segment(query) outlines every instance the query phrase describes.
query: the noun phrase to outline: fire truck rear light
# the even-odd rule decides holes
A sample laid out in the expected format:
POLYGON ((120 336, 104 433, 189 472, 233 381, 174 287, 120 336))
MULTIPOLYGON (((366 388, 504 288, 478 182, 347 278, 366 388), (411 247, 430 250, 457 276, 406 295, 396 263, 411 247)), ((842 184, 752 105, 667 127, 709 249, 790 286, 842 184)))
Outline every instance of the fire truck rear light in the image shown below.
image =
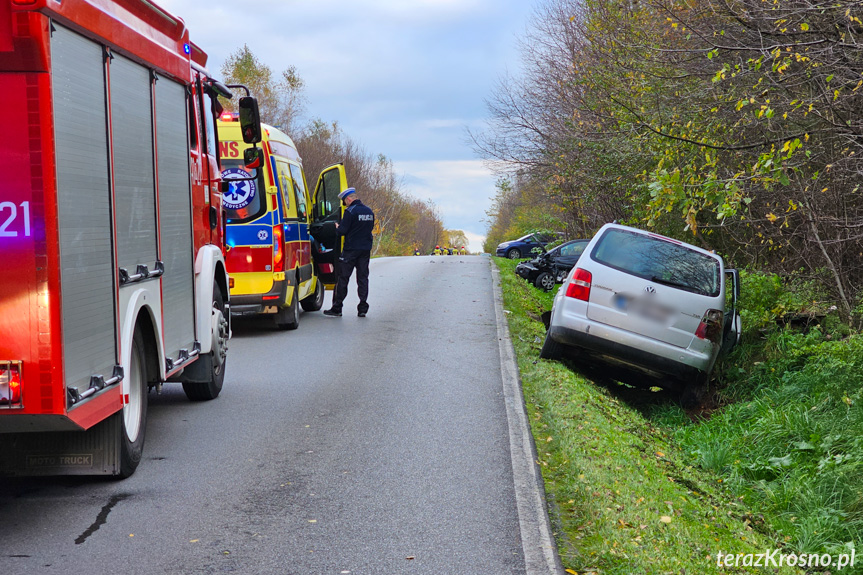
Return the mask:
POLYGON ((592 283, 592 276, 591 272, 580 268, 576 268, 571 282, 567 287, 566 296, 583 301, 589 301, 590 292, 592 283))
POLYGON ((21 402, 21 362, 12 362, 6 361, 0 363, 0 405, 19 405, 21 402))

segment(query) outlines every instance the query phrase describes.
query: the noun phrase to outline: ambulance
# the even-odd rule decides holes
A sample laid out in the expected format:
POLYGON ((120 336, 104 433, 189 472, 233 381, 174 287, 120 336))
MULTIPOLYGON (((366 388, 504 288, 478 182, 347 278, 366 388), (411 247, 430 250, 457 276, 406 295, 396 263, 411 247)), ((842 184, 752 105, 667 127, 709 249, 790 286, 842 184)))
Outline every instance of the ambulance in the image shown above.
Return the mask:
POLYGON ((342 214, 342 207, 337 195, 348 187, 344 164, 331 165, 320 174, 314 192, 310 195, 297 147, 289 136, 277 128, 262 123, 262 159, 259 168, 248 168, 244 158, 248 146, 243 141, 237 114, 225 112, 218 121, 222 177, 228 185, 222 201, 226 214, 226 262, 231 281, 231 312, 235 315, 270 315, 277 329, 292 330, 299 326, 301 308, 308 312, 321 310, 325 290, 333 288, 336 282, 336 265, 343 243, 335 227, 342 214))

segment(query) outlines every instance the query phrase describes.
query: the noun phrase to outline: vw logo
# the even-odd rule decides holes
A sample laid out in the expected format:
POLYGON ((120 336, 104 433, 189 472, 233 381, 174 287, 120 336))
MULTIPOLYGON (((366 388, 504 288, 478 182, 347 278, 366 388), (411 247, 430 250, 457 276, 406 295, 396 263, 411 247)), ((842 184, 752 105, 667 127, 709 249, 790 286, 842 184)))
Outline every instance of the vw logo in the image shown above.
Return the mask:
POLYGON ((650 286, 646 286, 644 289, 644 292, 648 294, 655 294, 656 291, 654 287, 650 286))

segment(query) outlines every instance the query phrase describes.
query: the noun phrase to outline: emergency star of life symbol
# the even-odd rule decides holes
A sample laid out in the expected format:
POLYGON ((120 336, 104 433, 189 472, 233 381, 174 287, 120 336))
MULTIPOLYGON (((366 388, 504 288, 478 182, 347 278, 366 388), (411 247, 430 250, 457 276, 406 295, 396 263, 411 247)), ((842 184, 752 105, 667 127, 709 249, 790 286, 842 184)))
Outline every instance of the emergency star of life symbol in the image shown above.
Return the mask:
MULTIPOLYGON (((223 196, 223 203, 226 208, 236 210, 248 206, 254 198, 256 194, 256 184, 254 180, 243 180, 245 181, 230 182, 228 191, 223 196)), ((222 179, 229 180, 240 178, 247 178, 251 175, 244 170, 236 168, 227 169, 222 172, 222 179)))

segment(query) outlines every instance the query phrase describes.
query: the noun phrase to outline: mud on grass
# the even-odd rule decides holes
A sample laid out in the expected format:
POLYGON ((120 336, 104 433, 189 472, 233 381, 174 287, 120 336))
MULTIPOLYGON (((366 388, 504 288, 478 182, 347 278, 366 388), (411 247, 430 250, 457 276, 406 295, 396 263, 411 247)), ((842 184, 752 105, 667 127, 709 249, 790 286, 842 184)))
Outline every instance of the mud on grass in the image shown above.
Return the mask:
MULTIPOLYGON (((550 308, 553 296, 534 288, 514 274, 515 262, 495 258, 500 271, 506 314, 520 369, 524 394, 562 562, 570 572, 607 574, 658 573, 765 573, 763 568, 717 568, 717 553, 759 553, 781 546, 762 520, 726 491, 720 477, 685 464, 685 457, 662 429, 646 416, 679 417, 682 411, 667 409, 668 394, 622 388, 613 382, 597 385, 560 362, 538 359, 545 328, 536 318, 550 308)), ((775 573, 800 573, 795 569, 781 567, 775 573)))

